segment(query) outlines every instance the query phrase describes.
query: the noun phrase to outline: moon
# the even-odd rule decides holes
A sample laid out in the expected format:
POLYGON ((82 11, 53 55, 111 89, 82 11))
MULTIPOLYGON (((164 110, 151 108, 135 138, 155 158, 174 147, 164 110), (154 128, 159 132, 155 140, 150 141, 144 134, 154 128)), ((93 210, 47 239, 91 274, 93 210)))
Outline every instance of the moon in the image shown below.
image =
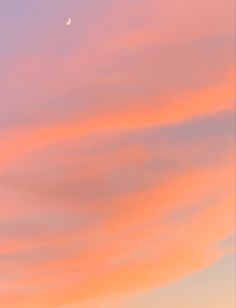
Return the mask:
POLYGON ((71 18, 68 18, 68 19, 65 25, 68 26, 70 26, 72 22, 71 18))

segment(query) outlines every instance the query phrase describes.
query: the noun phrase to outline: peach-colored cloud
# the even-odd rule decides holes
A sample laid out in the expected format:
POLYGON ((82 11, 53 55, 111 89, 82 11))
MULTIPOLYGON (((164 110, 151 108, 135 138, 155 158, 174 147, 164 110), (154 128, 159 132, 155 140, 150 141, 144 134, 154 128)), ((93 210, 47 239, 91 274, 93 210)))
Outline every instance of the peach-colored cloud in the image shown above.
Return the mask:
POLYGON ((2 308, 60 307, 74 302, 81 307, 96 307, 98 298, 124 296, 175 281, 209 266, 230 250, 220 249, 218 243, 234 233, 235 175, 234 118, 235 82, 234 66, 233 0, 221 1, 172 1, 136 0, 102 1, 91 6, 87 4, 80 8, 78 3, 66 3, 73 11, 73 25, 68 31, 59 27, 57 18, 64 14, 62 2, 58 8, 58 16, 51 16, 46 28, 27 30, 40 34, 33 45, 26 38, 22 47, 9 34, 9 40, 0 51, 1 76, 0 113, 0 301, 2 308))
POLYGON ((47 306, 55 306, 75 300, 90 298, 110 293, 125 292, 133 292, 153 286, 160 285, 199 270, 208 265, 222 255, 222 251, 217 250, 215 245, 217 241, 226 237, 231 234, 234 228, 233 216, 234 188, 227 184, 233 182, 232 159, 226 165, 228 154, 226 154, 226 161, 222 161, 223 165, 217 167, 213 164, 210 169, 194 170, 188 170, 184 173, 169 177, 165 184, 152 191, 140 192, 113 200, 112 205, 120 210, 114 213, 114 217, 108 219, 104 218, 102 225, 90 225, 90 229, 70 233, 64 232, 56 234, 36 235, 31 239, 27 239, 25 248, 19 240, 15 243, 20 246, 15 261, 6 259, 7 264, 11 263, 11 269, 19 273, 18 266, 22 249, 26 249, 21 262, 26 278, 19 278, 19 283, 13 282, 6 284, 11 292, 11 299, 6 297, 2 299, 14 304, 14 300, 22 302, 37 303, 43 300, 47 306), (189 207, 192 202, 201 204, 203 200, 206 205, 182 221, 175 220, 171 221, 166 220, 169 214, 189 207), (51 258, 46 249, 37 258, 37 248, 44 244, 59 248, 51 258), (94 243, 91 247, 87 246, 80 252, 72 249, 81 237, 84 243, 94 243), (208 201, 221 189, 217 200, 208 201), (63 247, 67 247, 69 255, 63 253, 63 247), (54 290, 60 289, 59 295, 54 296, 54 290), (35 251, 36 255, 29 256, 30 251, 35 251), (212 221, 210 231, 208 227, 209 221, 212 221), (31 258, 32 265, 27 259, 31 258), (34 285, 33 290, 28 287, 34 285), (19 295, 13 290, 18 290, 19 295))
POLYGON ((107 132, 124 131, 138 129, 183 121, 190 119, 195 116, 213 113, 226 110, 233 110, 232 102, 234 97, 234 79, 231 74, 222 85, 193 93, 185 93, 183 97, 173 99, 169 102, 165 102, 161 105, 155 106, 155 100, 158 104, 158 99, 153 99, 150 103, 142 102, 134 102, 126 106, 125 110, 121 109, 104 111, 103 116, 100 111, 99 116, 93 115, 84 119, 86 120, 79 120, 75 122, 61 123, 51 126, 37 127, 18 129, 14 129, 2 137, 0 157, 3 165, 15 158, 46 146, 69 139, 81 137, 88 134, 94 134, 107 132))

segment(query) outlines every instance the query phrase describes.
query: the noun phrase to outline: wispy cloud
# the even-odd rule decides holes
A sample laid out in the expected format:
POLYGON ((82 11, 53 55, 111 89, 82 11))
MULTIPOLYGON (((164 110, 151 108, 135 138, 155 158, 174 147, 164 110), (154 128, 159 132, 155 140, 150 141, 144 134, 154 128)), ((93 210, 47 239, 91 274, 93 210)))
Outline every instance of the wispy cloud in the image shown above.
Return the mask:
POLYGON ((97 307, 101 302, 96 298, 124 296, 176 281, 209 266, 230 251, 222 243, 233 234, 235 226, 234 215, 235 149, 234 145, 235 95, 233 18, 232 13, 233 1, 173 1, 104 1, 90 3, 59 1, 57 12, 48 7, 47 1, 24 2, 28 9, 24 12, 16 3, 3 1, 4 27, 9 29, 8 37, 1 28, 4 45, 0 50, 1 81, 0 106, 0 273, 0 301, 4 307, 58 307, 75 303, 83 307, 97 307), (73 26, 65 29, 63 20, 72 9, 73 26))

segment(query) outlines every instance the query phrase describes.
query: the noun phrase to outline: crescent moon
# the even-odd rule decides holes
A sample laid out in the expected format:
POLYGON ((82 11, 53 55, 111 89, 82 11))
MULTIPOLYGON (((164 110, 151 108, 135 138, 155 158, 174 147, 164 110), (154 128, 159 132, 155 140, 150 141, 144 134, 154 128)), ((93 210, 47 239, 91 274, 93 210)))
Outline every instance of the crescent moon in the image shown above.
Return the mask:
POLYGON ((68 18, 68 21, 66 22, 66 26, 70 26, 72 22, 71 18, 68 18))

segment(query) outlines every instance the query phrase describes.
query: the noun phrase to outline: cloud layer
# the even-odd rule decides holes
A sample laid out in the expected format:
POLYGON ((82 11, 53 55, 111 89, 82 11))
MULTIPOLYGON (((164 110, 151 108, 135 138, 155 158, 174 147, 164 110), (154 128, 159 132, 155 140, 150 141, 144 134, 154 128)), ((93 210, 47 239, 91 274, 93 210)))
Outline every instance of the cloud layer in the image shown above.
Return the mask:
POLYGON ((233 1, 189 1, 183 0, 170 1, 136 0, 79 2, 67 1, 51 1, 57 5, 57 10, 48 7, 47 1, 24 1, 20 8, 16 1, 2 1, 0 13, 3 24, 0 34, 4 43, 0 48, 1 82, 0 105, 0 296, 1 307, 63 307, 74 302, 84 307, 87 300, 95 302, 101 297, 125 296, 170 283, 208 267, 219 258, 232 251, 232 246, 220 244, 234 234, 235 169, 235 123, 234 30, 233 1), (63 27, 68 13, 74 21, 70 28, 63 27))

